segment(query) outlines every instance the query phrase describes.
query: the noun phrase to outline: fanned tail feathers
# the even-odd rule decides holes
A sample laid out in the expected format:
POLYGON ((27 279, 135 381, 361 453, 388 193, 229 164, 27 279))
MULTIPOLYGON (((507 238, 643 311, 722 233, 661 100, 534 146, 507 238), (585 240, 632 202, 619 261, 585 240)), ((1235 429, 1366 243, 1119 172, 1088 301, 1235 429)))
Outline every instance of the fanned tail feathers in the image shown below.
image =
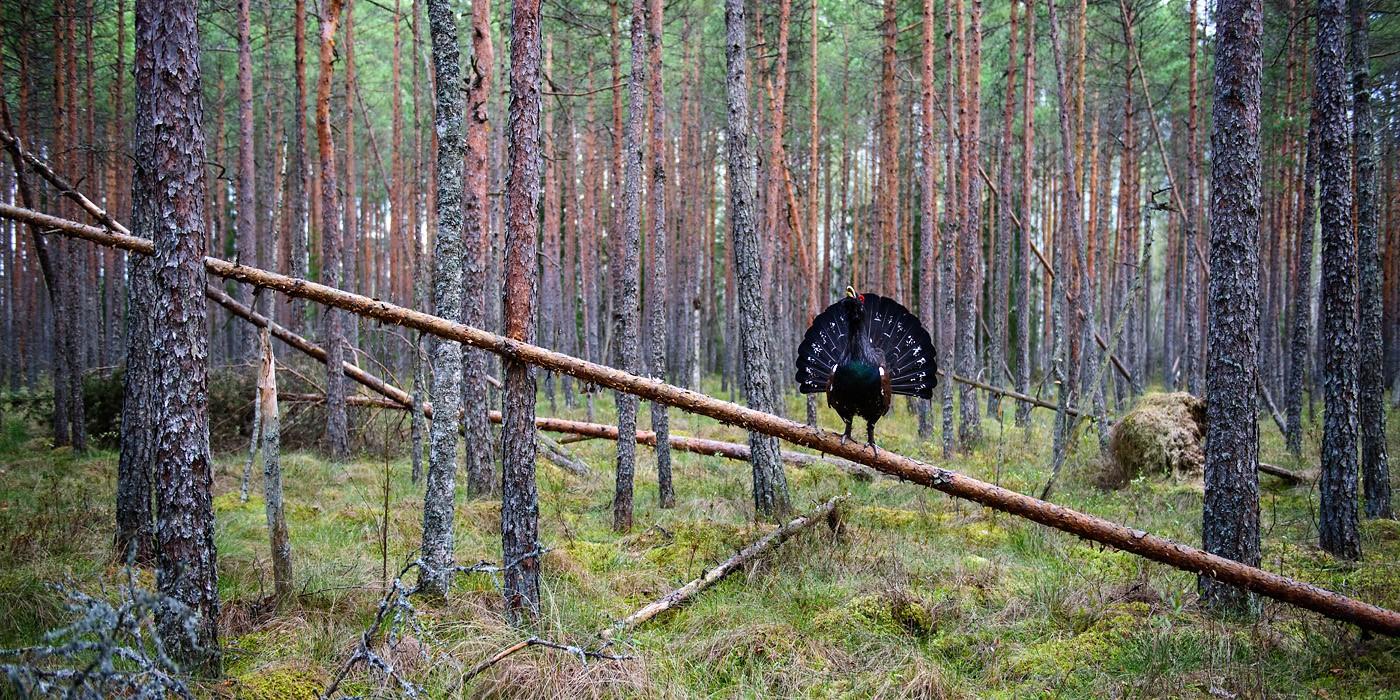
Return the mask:
MULTIPOLYGON (((883 356, 885 370, 889 373, 891 392, 930 399, 937 380, 936 354, 929 335, 915 316, 895 300, 874 294, 864 294, 864 307, 866 322, 864 331, 872 344, 883 356)), ((844 358, 849 341, 850 321, 838 300, 814 319, 799 348, 796 379, 802 393, 827 392, 833 375, 844 358)))

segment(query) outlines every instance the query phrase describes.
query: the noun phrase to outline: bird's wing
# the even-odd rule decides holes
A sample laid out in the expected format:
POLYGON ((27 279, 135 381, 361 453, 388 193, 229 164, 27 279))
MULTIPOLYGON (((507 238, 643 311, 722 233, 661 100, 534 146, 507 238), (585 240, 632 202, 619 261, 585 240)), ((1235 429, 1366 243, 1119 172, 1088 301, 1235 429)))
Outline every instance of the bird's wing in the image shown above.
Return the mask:
POLYGON ((936 352, 928 332, 914 315, 895 300, 874 294, 865 294, 866 314, 869 324, 871 342, 883 355, 890 378, 890 388, 893 393, 930 398, 937 379, 936 352))
POLYGON ((834 373, 848 344, 849 321, 841 310, 839 302, 830 306, 815 318, 807 331, 798 351, 796 380, 802 393, 815 393, 827 391, 834 373))

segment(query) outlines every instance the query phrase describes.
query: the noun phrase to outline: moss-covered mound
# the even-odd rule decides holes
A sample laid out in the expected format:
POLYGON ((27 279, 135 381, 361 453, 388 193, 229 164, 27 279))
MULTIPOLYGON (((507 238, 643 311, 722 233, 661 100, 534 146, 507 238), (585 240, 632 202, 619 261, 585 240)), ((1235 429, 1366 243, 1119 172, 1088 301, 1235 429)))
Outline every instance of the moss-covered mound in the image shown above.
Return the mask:
POLYGON ((1198 473, 1202 470, 1204 461, 1203 444, 1205 425, 1205 402, 1186 392, 1146 394, 1112 429, 1105 470, 1098 482, 1106 488, 1117 488, 1143 474, 1171 474, 1175 476, 1198 473))

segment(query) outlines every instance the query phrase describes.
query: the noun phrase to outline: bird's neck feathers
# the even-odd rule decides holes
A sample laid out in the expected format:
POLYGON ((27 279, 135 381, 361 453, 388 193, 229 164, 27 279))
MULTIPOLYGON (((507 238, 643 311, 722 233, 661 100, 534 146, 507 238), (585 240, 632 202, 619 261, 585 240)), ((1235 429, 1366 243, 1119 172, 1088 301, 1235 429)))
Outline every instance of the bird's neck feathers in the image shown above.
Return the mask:
POLYGON ((870 355, 868 338, 864 319, 854 315, 850 319, 847 352, 847 357, 853 360, 868 360, 870 355))

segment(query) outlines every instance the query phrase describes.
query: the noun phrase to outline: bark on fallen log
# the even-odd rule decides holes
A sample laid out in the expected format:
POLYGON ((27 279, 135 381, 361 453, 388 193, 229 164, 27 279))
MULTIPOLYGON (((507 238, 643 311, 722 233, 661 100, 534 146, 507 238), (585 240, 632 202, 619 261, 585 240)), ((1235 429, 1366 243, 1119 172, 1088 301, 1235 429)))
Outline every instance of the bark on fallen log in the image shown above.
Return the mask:
MULTIPOLYGON (((668 437, 672 449, 704 455, 723 457, 738 461, 749 461, 749 445, 673 434, 668 437)), ((559 433, 582 438, 618 440, 618 426, 612 425, 537 416, 535 420, 537 430, 559 433)), ((806 467, 821 464, 835 467, 862 479, 871 479, 880 473, 854 462, 838 458, 783 450, 781 456, 785 463, 806 467)), ((368 406, 406 411, 407 407, 393 400, 359 396, 346 397, 350 405, 368 406)), ((317 394, 281 394, 281 398, 286 401, 319 403, 324 401, 324 397, 317 394)), ((655 447, 657 438, 653 431, 637 430, 638 443, 655 447)), ((503 419, 499 411, 489 411, 490 420, 498 425, 503 419)), ((561 446, 554 449, 566 454, 561 446)), ((556 445, 560 443, 549 440, 556 445)))
POLYGON ((847 496, 838 496, 827 501, 807 514, 793 519, 685 585, 650 603, 628 616, 599 632, 599 637, 607 641, 618 633, 630 630, 667 611, 683 604, 736 570, 759 557, 799 532, 818 522, 827 521, 835 528, 835 510, 847 496))
MULTIPOLYGON (((1232 560, 1196 548, 1025 495, 883 450, 874 452, 853 442, 843 443, 835 433, 611 368, 417 311, 326 286, 206 256, 204 266, 212 274, 332 306, 384 322, 398 324, 617 390, 769 435, 871 467, 885 473, 1116 548, 1233 585, 1379 633, 1400 637, 1400 613, 1392 611, 1232 560)), ((142 254, 152 253, 151 241, 0 203, 0 217, 37 225, 54 232, 142 254)))

